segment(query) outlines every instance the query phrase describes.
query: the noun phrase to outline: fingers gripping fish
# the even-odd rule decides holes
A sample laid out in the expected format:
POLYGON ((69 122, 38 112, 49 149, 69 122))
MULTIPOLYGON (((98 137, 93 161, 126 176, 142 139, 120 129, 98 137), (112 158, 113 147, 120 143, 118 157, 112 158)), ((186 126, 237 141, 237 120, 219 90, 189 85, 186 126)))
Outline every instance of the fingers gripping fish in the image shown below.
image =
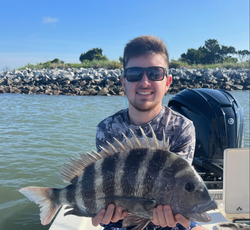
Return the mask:
POLYGON ((61 176, 64 181, 70 183, 67 187, 61 189, 55 188, 33 187, 26 187, 19 190, 20 192, 40 206, 40 218, 43 225, 49 224, 62 205, 67 205, 69 210, 64 215, 73 215, 89 217, 94 217, 102 208, 106 208, 111 202, 117 206, 121 206, 130 213, 123 221, 124 227, 135 226, 132 230, 140 230, 146 227, 153 217, 153 210, 157 205, 169 204, 174 214, 178 213, 192 220, 206 222, 212 220, 205 212, 217 208, 217 203, 211 198, 203 181, 198 174, 186 160, 169 151, 169 143, 165 139, 164 132, 162 141, 157 140, 156 136, 151 126, 152 138, 148 138, 141 128, 142 138, 137 138, 131 129, 132 138, 129 138, 124 135, 124 140, 121 142, 114 138, 114 143, 108 143, 108 147, 101 147, 102 151, 98 153, 94 151, 86 154, 81 154, 76 158, 72 158, 61 168, 61 176))

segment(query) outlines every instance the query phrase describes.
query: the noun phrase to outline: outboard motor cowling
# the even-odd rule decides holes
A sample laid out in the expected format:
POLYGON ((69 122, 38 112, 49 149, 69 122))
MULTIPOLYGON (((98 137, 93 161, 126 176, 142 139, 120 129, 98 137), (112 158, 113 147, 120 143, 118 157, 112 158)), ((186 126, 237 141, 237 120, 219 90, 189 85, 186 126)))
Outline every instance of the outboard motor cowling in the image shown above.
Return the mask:
POLYGON ((178 112, 193 121, 196 132, 196 144, 193 164, 197 170, 204 171, 207 173, 211 173, 218 177, 223 177, 223 153, 226 148, 239 148, 243 147, 243 134, 244 114, 243 109, 238 101, 231 94, 224 90, 217 90, 201 88, 202 89, 186 89, 177 94, 169 101, 168 106, 172 109, 178 112))

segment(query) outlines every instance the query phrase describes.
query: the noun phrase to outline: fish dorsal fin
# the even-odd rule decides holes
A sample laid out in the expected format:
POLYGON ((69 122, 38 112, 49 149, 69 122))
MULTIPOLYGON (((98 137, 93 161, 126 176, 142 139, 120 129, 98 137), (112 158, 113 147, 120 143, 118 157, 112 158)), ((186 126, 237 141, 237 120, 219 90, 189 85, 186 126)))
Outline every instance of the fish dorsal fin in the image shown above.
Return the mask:
POLYGON ((125 151, 126 149, 124 145, 118 140, 114 137, 114 139, 122 150, 125 151))
POLYGON ((141 144, 139 140, 132 130, 133 129, 129 129, 132 134, 133 138, 131 139, 131 143, 133 140, 135 144, 134 145, 135 148, 142 148, 141 144))
POLYGON ((61 176, 64 181, 68 182, 72 181, 75 177, 80 175, 86 167, 95 162, 113 154, 133 149, 144 148, 158 149, 169 150, 170 146, 169 145, 169 139, 165 142, 165 134, 163 130, 163 141, 158 141, 156 135, 151 125, 149 124, 151 130, 152 136, 151 138, 147 137, 145 133, 141 127, 139 127, 143 137, 137 137, 134 132, 130 129, 132 136, 133 137, 129 138, 123 133, 124 140, 120 142, 115 137, 112 143, 107 142, 107 147, 100 146, 101 151, 97 153, 96 151, 92 150, 91 153, 84 154, 80 154, 73 158, 70 158, 67 163, 64 164, 61 170, 61 176))
POLYGON ((102 149, 101 153, 104 154, 108 155, 112 155, 112 153, 105 148, 101 146, 98 146, 102 149))
MULTIPOLYGON (((166 145, 164 146, 166 146, 166 150, 169 151, 170 150, 170 146, 169 139, 168 137, 166 145)), ((164 138, 164 140, 165 140, 165 139, 164 138)))
POLYGON ((60 174, 61 174, 61 178, 66 182, 71 182, 76 176, 80 175, 87 166, 92 164, 101 159, 107 156, 108 155, 103 156, 102 154, 95 152, 97 151, 92 150, 91 153, 83 154, 79 154, 75 157, 69 158, 67 163, 66 163, 62 166, 60 174))
POLYGON ((105 142, 110 146, 113 151, 111 152, 118 153, 118 151, 116 147, 107 141, 105 142))
POLYGON ((141 127, 139 127, 142 134, 143 138, 144 139, 146 143, 146 147, 149 148, 150 148, 150 144, 148 138, 145 133, 141 127))
POLYGON ((133 149, 133 145, 128 137, 123 133, 121 134, 123 135, 125 142, 126 140, 127 148, 129 149, 133 149))
POLYGON ((157 149, 159 149, 159 144, 154 131, 151 125, 150 124, 150 128, 152 133, 152 137, 154 142, 154 146, 153 147, 157 149))

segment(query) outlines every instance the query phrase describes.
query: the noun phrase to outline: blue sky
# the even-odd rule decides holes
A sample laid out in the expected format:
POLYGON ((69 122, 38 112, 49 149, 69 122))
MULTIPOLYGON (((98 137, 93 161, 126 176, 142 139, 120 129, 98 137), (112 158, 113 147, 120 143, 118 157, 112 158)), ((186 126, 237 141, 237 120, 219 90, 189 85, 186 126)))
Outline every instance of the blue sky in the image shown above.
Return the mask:
POLYGON ((122 56, 125 44, 134 37, 148 34, 157 36, 165 41, 169 51, 170 59, 178 59, 182 53, 186 52, 188 48, 197 48, 203 45, 206 39, 217 39, 220 45, 233 46, 238 50, 249 49, 249 0, 133 0, 93 0, 89 1, 43 0, 1 0, 0 9, 0 71, 7 67, 11 69, 20 67, 29 63, 34 64, 58 58, 66 62, 79 63, 80 54, 97 47, 103 49, 103 53, 109 60, 118 60, 122 56))

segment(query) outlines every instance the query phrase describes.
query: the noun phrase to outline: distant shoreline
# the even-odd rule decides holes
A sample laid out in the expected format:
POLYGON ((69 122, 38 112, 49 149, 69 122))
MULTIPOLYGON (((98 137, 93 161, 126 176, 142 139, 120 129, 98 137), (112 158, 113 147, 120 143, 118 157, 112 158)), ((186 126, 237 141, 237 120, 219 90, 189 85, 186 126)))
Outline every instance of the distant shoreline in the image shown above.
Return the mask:
MULTIPOLYGON (((120 82, 120 79, 123 69, 115 69, 111 70, 102 68, 96 69, 91 68, 87 69, 82 68, 76 69, 71 68, 65 69, 28 69, 0 72, 0 93, 33 94, 62 95, 79 95, 83 96, 94 95, 104 96, 115 95, 124 95, 123 89, 120 82)), ((250 90, 250 82, 249 69, 205 69, 189 69, 185 68, 175 69, 171 68, 169 72, 173 76, 173 81, 169 89, 168 93, 175 94, 186 88, 192 89, 195 88, 200 88, 223 89, 230 91, 235 90, 250 90)))

